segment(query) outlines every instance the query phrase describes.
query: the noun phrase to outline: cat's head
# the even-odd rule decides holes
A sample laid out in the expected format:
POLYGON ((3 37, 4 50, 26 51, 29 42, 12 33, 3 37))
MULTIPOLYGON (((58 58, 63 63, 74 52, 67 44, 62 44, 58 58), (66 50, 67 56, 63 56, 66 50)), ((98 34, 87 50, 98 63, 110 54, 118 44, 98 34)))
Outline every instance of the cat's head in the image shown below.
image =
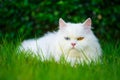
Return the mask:
POLYGON ((60 17, 59 22, 59 28, 60 42, 62 44, 62 48, 63 47, 67 49, 74 49, 72 48, 78 49, 82 49, 86 47, 88 46, 86 45, 89 45, 91 41, 95 40, 96 39, 93 33, 92 34, 91 25, 92 23, 90 18, 86 19, 83 23, 67 23, 62 19, 60 17))

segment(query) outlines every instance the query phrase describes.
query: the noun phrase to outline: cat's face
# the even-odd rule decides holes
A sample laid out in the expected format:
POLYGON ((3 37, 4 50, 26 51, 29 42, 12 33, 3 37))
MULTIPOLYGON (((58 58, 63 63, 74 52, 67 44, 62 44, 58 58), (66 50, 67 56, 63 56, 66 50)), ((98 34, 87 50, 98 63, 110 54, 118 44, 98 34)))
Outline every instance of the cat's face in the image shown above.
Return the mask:
POLYGON ((72 23, 68 23, 64 22, 61 18, 59 21, 59 29, 60 27, 59 32, 61 36, 61 42, 63 48, 64 46, 64 49, 70 49, 68 50, 73 49, 82 49, 86 47, 87 47, 87 46, 89 43, 89 39, 92 34, 93 36, 91 29, 91 19, 89 18, 83 23, 78 23, 76 24, 72 23))

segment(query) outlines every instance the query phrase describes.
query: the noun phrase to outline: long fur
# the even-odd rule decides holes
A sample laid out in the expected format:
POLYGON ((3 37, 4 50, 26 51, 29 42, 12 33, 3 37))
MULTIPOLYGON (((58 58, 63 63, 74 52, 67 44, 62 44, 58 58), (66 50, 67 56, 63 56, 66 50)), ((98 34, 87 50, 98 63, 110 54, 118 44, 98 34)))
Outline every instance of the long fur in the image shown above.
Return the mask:
POLYGON ((59 61, 61 56, 64 56, 66 60, 67 61, 73 64, 78 63, 84 63, 82 62, 90 63, 92 61, 97 62, 102 54, 101 52, 101 48, 97 38, 96 38, 91 29, 91 25, 89 25, 89 20, 88 20, 83 23, 67 23, 62 20, 60 20, 59 23, 59 30, 55 32, 50 32, 46 34, 42 37, 36 40, 34 39, 27 40, 23 41, 23 42, 21 46, 23 51, 23 49, 26 51, 31 50, 36 55, 40 54, 39 55, 41 56, 42 60, 50 59, 50 57, 52 57, 56 60, 54 61, 59 61), (77 37, 84 37, 84 39, 79 41, 75 39, 79 38, 77 37), (75 47, 73 48, 71 44, 72 42, 76 43, 75 47), (69 37, 70 39, 71 40, 66 40, 65 37, 69 37))

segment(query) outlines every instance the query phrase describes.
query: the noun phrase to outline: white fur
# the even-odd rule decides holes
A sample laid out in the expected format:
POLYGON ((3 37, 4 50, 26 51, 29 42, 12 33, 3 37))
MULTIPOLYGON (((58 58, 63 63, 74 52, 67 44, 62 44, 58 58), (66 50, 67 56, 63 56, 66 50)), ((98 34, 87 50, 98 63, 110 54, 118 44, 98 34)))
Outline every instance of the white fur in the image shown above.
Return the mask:
POLYGON ((82 62, 90 63, 91 61, 95 61, 95 62, 99 60, 100 56, 102 55, 100 46, 97 39, 93 33, 91 29, 91 26, 88 26, 88 24, 90 20, 87 19, 87 23, 86 21, 83 23, 76 23, 78 24, 72 23, 66 23, 61 19, 60 18, 59 25, 59 30, 56 32, 48 33, 42 37, 36 40, 35 39, 25 40, 22 44, 22 49, 23 47, 25 51, 31 50, 36 55, 40 54, 39 55, 41 56, 42 60, 50 59, 51 55, 56 61, 59 61, 61 56, 63 55, 67 61, 73 64, 78 63, 84 63, 82 62), (72 42, 76 43, 75 47, 73 50, 71 44, 72 42), (84 37, 84 39, 79 41, 75 38, 79 38, 77 37, 84 37), (65 40, 65 37, 70 37, 70 40, 65 40), (85 25, 86 23, 87 25, 85 25))

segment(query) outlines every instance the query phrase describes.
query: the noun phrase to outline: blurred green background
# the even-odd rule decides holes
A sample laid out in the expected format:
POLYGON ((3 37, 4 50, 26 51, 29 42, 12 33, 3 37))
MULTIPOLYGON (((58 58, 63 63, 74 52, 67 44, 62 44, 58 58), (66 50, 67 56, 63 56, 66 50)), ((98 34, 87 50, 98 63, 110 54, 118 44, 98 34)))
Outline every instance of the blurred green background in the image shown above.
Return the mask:
POLYGON ((96 34, 98 38, 106 40, 111 39, 120 39, 119 37, 120 33, 120 20, 119 22, 120 16, 120 7, 119 0, 107 1, 109 0, 0 0, 0 38, 5 38, 9 40, 14 40, 17 38, 25 39, 42 36, 42 35, 48 31, 58 30, 58 22, 59 18, 63 18, 66 22, 73 22, 77 23, 78 22, 82 22, 89 17, 92 19, 93 23, 92 25, 94 28, 93 30, 95 34, 96 34))

